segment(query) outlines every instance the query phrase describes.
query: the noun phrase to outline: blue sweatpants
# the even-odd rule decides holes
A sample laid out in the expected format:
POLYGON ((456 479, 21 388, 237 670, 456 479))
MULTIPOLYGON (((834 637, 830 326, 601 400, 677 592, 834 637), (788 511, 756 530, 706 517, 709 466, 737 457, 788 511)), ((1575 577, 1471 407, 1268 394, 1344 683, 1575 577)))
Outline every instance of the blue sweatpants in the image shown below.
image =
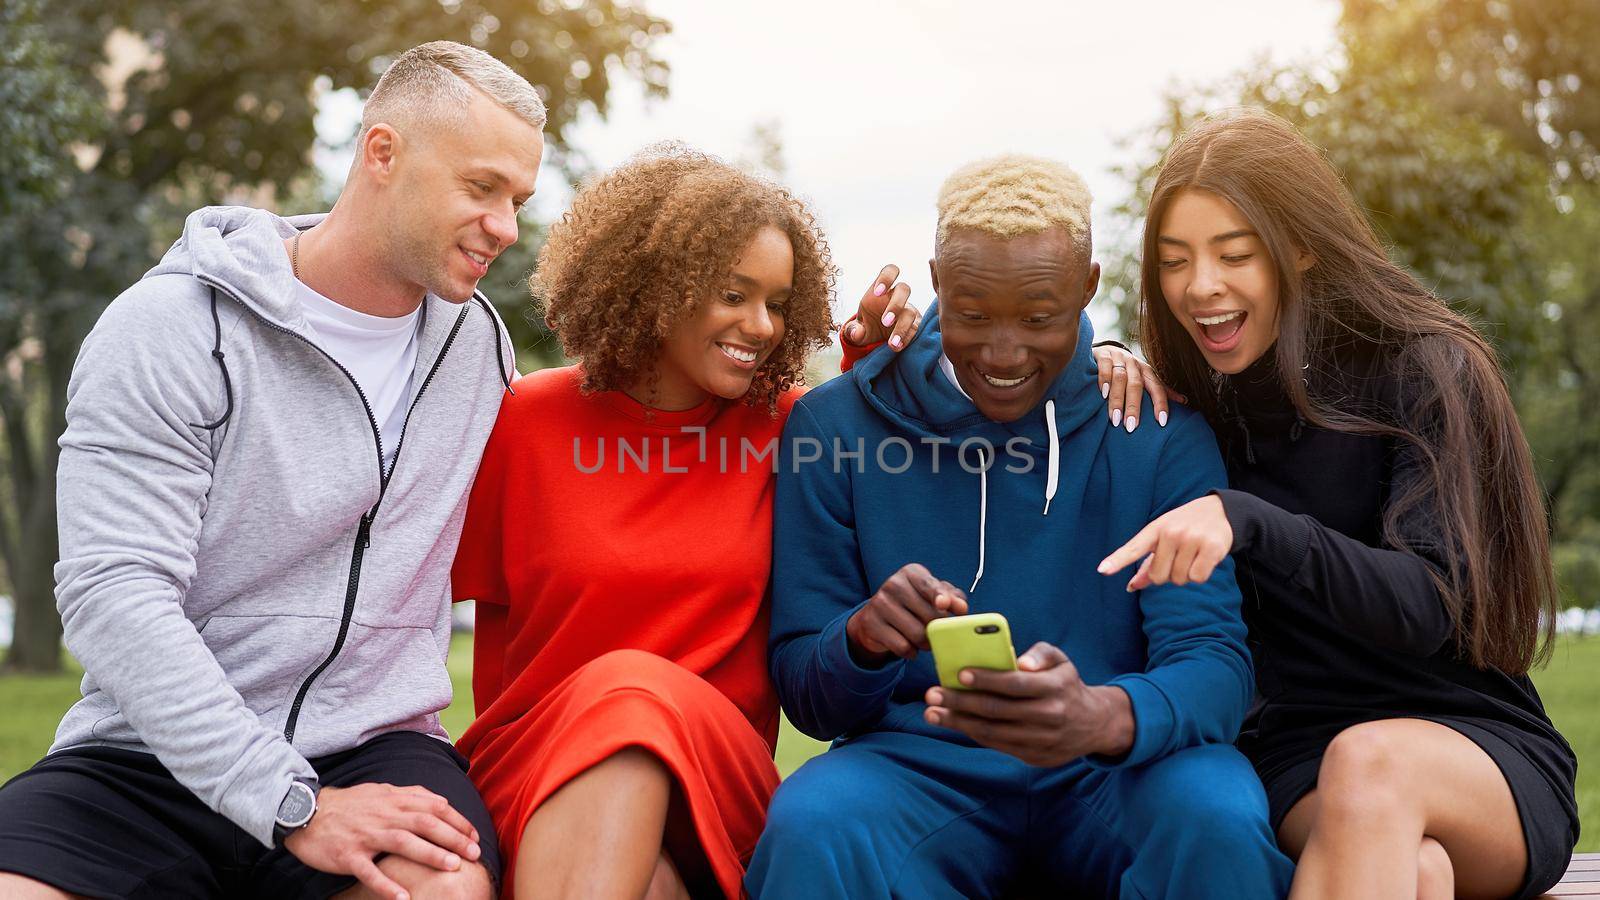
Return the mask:
POLYGON ((991 898, 1025 888, 1072 895, 1135 898, 1278 898, 1286 896, 1294 867, 1278 849, 1268 822, 1265 794, 1250 764, 1229 744, 1189 748, 1143 766, 1103 769, 1078 761, 1054 769, 1034 768, 1000 752, 904 732, 876 732, 851 740, 808 762, 780 786, 770 806, 767 825, 749 868, 746 885, 754 898, 991 898))

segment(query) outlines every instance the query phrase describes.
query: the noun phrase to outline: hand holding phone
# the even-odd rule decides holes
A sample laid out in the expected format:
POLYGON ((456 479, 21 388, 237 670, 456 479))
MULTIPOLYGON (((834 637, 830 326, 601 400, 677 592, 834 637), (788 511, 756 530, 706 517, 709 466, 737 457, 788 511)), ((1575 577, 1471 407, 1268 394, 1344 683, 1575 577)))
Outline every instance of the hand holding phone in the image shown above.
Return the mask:
POLYGON ((966 668, 1012 671, 1018 667, 1007 620, 999 613, 989 612, 938 619, 926 624, 927 638, 933 652, 941 686, 957 690, 968 690, 959 680, 959 673, 966 668))
POLYGON ((1013 671, 995 671, 968 665, 951 667, 950 678, 958 676, 962 668, 971 668, 971 686, 948 682, 926 689, 925 722, 965 733, 980 745, 1005 752, 1032 766, 1056 766, 1090 753, 1118 759, 1131 750, 1137 732, 1129 694, 1119 685, 1085 685, 1077 669, 1061 649, 1040 641, 1019 657, 1013 671))

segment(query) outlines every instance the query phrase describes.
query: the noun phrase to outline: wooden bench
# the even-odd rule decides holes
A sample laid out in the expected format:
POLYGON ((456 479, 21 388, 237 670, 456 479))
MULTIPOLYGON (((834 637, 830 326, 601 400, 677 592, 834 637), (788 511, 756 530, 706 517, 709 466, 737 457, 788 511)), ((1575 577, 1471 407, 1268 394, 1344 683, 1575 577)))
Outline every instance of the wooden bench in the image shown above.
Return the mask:
POLYGON ((1600 898, 1600 853, 1576 854, 1561 881, 1546 894, 1544 898, 1600 898))

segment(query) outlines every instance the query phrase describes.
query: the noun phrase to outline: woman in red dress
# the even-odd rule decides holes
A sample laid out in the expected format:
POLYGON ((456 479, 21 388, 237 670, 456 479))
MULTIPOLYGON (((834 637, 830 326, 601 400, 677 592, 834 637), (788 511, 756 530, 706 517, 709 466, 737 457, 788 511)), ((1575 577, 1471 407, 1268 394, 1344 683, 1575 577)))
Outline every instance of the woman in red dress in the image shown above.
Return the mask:
MULTIPOLYGON (((777 442, 810 351, 828 343, 833 266, 809 212, 784 189, 700 154, 668 146, 648 151, 582 190, 541 251, 537 288, 549 324, 576 365, 522 376, 506 398, 477 475, 453 574, 454 596, 478 601, 473 685, 477 718, 458 742, 500 832, 507 896, 660 897, 713 894, 736 897, 778 778, 772 759, 779 711, 765 661, 772 496, 777 442)), ((918 319, 892 266, 875 282, 849 335, 856 343, 909 341, 918 319)))

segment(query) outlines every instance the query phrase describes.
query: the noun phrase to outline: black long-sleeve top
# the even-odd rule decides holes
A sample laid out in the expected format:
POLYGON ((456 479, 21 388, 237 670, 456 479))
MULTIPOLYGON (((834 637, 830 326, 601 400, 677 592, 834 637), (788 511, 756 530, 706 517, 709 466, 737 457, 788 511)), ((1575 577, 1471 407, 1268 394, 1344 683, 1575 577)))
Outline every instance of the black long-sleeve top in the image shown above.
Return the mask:
MULTIPOLYGON (((1255 759, 1280 753, 1317 754, 1342 729, 1365 720, 1406 716, 1465 721, 1498 735, 1529 758, 1570 798, 1576 763, 1570 747, 1551 724, 1530 678, 1475 668, 1465 661, 1431 570, 1444 571, 1436 513, 1425 503, 1399 523, 1404 547, 1383 546, 1381 520, 1391 498, 1423 474, 1407 442, 1382 437, 1347 434, 1313 426, 1300 418, 1281 385, 1272 351, 1243 372, 1223 380, 1215 429, 1224 453, 1232 489, 1219 493, 1234 533, 1234 552, 1257 671, 1258 699, 1246 721, 1239 745, 1255 759)), ((1369 347, 1340 353, 1337 372, 1301 376, 1326 379, 1312 388, 1347 409, 1358 408, 1402 422, 1402 387, 1381 351, 1369 347)))

